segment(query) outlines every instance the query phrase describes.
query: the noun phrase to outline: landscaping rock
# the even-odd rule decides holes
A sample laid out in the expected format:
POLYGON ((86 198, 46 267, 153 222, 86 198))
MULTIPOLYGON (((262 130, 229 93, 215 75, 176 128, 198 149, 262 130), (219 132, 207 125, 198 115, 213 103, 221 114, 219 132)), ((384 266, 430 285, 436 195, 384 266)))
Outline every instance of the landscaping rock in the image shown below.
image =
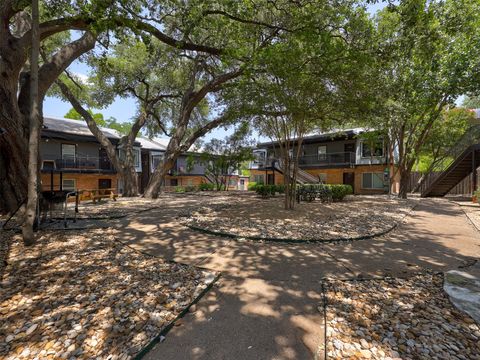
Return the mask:
POLYGON ((327 350, 331 358, 374 359, 459 359, 480 359, 480 343, 475 334, 480 327, 470 318, 456 309, 451 303, 442 288, 443 282, 443 274, 421 273, 406 279, 387 278, 383 280, 342 281, 338 280, 330 280, 326 283, 327 289, 327 350), (354 346, 338 348, 339 341, 354 346))

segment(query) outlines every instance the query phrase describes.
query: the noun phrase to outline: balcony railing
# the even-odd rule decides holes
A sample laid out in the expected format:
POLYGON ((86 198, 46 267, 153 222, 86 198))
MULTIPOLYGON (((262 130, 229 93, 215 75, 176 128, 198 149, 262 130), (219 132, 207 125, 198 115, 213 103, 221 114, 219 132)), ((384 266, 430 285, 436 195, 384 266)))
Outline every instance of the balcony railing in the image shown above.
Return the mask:
POLYGON ((42 156, 42 170, 65 170, 69 169, 84 170, 103 170, 110 171, 114 170, 114 169, 108 157, 76 156, 63 156, 63 158, 56 158, 56 155, 47 155, 42 156))
POLYGON ((356 157, 354 152, 339 152, 337 153, 332 153, 313 155, 304 155, 299 158, 299 166, 323 166, 346 165, 351 165, 355 164, 356 157))

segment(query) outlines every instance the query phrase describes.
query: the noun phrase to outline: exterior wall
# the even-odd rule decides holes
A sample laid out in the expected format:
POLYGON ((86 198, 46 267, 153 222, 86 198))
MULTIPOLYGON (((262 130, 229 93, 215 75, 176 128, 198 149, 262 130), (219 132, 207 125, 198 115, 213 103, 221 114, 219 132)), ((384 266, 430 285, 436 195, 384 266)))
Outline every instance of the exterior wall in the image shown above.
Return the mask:
POLYGON ((178 157, 177 161, 177 165, 175 170, 180 174, 184 174, 201 175, 205 174, 205 166, 200 162, 200 158, 197 156, 194 157, 194 161, 193 168, 189 171, 187 164, 188 164, 188 156, 186 155, 182 155, 178 157))
MULTIPOLYGON (((63 179, 76 179, 76 190, 93 190, 99 188, 99 179, 111 179, 112 188, 117 189, 117 182, 118 178, 116 174, 91 174, 71 173, 63 172, 63 179)), ((51 185, 51 177, 50 173, 42 173, 41 176, 42 190, 49 190, 51 185)), ((57 172, 54 175, 54 189, 57 190, 60 188, 60 176, 57 172)), ((86 199, 88 194, 85 194, 85 197, 82 199, 86 199)))
POLYGON ((263 181, 265 185, 267 183, 266 178, 266 174, 273 174, 274 176, 274 184, 277 185, 282 184, 284 183, 283 179, 283 175, 281 172, 270 170, 264 171, 266 170, 251 169, 250 172, 250 176, 249 181, 251 182, 255 182, 255 175, 258 175, 263 176, 263 181))
POLYGON ((194 175, 190 176, 186 175, 182 176, 171 176, 169 175, 165 177, 165 183, 164 181, 165 186, 172 186, 170 181, 175 179, 179 182, 177 186, 197 186, 203 183, 207 182, 207 181, 204 176, 194 175))
MULTIPOLYGON (((362 173, 383 173, 385 169, 386 165, 361 165, 354 168, 327 168, 307 169, 303 170, 317 177, 320 174, 326 174, 326 184, 343 184, 343 173, 354 173, 354 194, 382 194, 386 193, 386 189, 367 189, 362 186, 362 173)), ((256 170, 254 169, 249 172, 251 172, 250 181, 254 181, 254 175, 262 175, 265 177, 265 170, 256 170)), ((283 184, 283 174, 279 172, 275 172, 275 184, 283 184)), ((398 175, 394 179, 392 186, 392 192, 398 192, 399 184, 398 175)), ((272 174, 271 169, 267 173, 272 174)))
MULTIPOLYGON (((317 176, 322 173, 322 174, 326 174, 326 184, 343 184, 343 174, 347 172, 354 172, 354 194, 383 194, 387 192, 383 189, 369 189, 363 188, 362 183, 362 173, 383 173, 387 165, 361 165, 354 168, 321 169, 306 169, 307 172, 313 175, 317 176)), ((393 181, 392 188, 392 192, 398 192, 399 182, 398 176, 396 176, 393 181)))
POLYGON ((61 147, 62 144, 76 144, 76 152, 77 156, 99 157, 99 151, 100 145, 93 143, 77 143, 69 141, 65 141, 56 139, 42 139, 40 145, 40 156, 42 160, 54 160, 62 158, 61 147))

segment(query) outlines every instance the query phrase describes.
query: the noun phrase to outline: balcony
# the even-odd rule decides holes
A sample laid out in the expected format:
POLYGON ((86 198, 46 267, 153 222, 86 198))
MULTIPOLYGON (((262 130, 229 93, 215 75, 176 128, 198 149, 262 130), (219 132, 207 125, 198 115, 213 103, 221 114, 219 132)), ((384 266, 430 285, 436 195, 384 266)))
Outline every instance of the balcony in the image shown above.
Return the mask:
POLYGON ((59 155, 50 155, 46 154, 42 156, 42 171, 48 172, 57 170, 77 172, 113 172, 115 171, 108 157, 78 156, 63 156, 63 158, 55 158, 59 155))
POLYGON ((350 166, 355 165, 356 157, 355 152, 340 152, 336 153, 332 153, 313 155, 304 155, 299 158, 299 166, 312 167, 320 166, 324 167, 335 166, 350 166))

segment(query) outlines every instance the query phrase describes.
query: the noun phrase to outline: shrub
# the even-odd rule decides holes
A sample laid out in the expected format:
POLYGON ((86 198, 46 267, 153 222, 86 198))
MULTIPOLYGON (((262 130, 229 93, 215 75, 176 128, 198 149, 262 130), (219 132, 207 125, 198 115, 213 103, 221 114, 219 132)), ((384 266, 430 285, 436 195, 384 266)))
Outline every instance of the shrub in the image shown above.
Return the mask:
POLYGON ((276 193, 277 192, 280 194, 284 194, 285 192, 285 185, 281 184, 277 185, 275 185, 276 189, 276 193))
POLYGON ((185 191, 188 192, 192 192, 196 191, 197 187, 193 185, 189 185, 185 187, 185 191))
POLYGON ((175 188, 175 192, 177 193, 181 193, 185 192, 185 188, 181 186, 176 186, 175 188))
POLYGON ((251 191, 256 191, 256 186, 258 185, 260 185, 255 182, 249 182, 248 186, 248 190, 251 191))
POLYGON ((215 189, 215 185, 211 183, 202 183, 198 186, 198 190, 203 191, 213 191, 215 189))
POLYGON ((257 184, 255 187, 255 189, 256 193, 264 198, 267 198, 271 196, 274 196, 276 192, 276 186, 274 185, 269 185, 257 184))
POLYGON ((350 185, 338 184, 331 184, 333 185, 328 185, 326 186, 330 187, 332 193, 332 197, 334 201, 341 201, 346 197, 344 196, 350 195, 353 193, 353 189, 350 185))

